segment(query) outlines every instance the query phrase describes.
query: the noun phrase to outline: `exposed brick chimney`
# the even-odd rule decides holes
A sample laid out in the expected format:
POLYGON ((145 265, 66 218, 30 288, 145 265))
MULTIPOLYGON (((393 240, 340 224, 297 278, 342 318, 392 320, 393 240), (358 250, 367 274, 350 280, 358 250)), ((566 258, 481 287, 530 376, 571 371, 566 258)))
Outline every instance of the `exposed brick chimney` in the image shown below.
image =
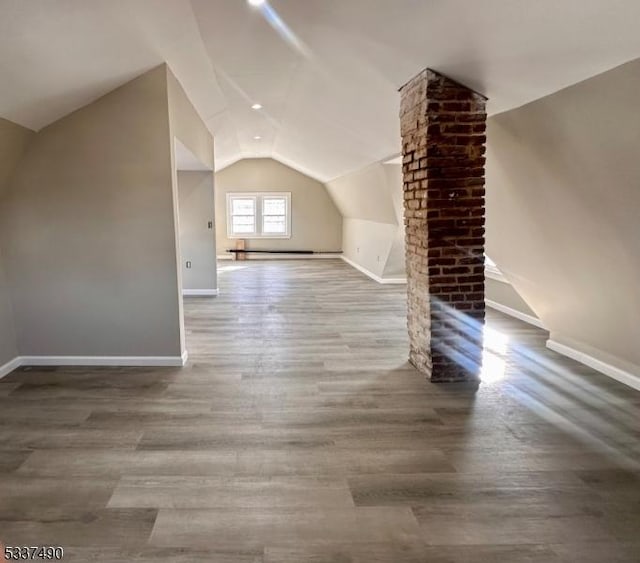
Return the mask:
POLYGON ((401 130, 403 150, 403 175, 408 293, 408 327, 410 339, 410 361, 434 382, 478 379, 482 353, 482 333, 485 312, 484 297, 484 182, 486 111, 485 97, 427 68, 401 88, 401 130))

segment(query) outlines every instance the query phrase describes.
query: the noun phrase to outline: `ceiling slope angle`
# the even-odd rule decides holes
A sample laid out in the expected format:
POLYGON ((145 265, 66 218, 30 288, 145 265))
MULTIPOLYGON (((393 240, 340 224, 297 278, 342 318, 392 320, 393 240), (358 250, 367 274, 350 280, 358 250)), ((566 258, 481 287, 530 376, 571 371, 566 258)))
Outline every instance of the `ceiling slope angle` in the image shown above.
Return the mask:
POLYGON ((217 169, 245 157, 273 157, 323 182, 399 153, 398 88, 423 68, 431 67, 489 96, 489 112, 493 114, 517 107, 640 56, 640 36, 635 27, 640 18, 640 3, 635 0, 486 0, 482 3, 459 0, 269 0, 256 7, 244 0, 133 0, 123 3, 106 0, 4 0, 0 6, 0 116, 36 130, 166 60, 215 138, 217 169))
POLYGON ((204 44, 219 77, 243 156, 272 156, 324 182, 400 152, 397 88, 428 65, 490 96, 489 113, 497 113, 517 107, 640 55, 640 38, 632 23, 640 18, 640 3, 628 0, 568 0, 559 4, 549 0, 532 3, 525 0, 490 0, 472 3, 467 0, 304 0, 272 0, 258 7, 236 0, 191 0, 204 44), (257 100, 264 108, 257 114, 249 108, 257 100), (263 138, 257 145, 252 137, 257 131, 263 138))

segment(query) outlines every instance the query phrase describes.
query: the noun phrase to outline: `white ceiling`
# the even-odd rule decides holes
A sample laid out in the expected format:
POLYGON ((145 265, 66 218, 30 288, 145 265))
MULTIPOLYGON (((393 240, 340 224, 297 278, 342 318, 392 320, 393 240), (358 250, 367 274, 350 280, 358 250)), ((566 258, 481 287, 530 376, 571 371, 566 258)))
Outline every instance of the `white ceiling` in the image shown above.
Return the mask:
POLYGON ((42 127, 163 61, 167 61, 215 137, 217 169, 241 158, 271 156, 324 181, 399 153, 398 88, 425 66, 432 67, 490 96, 489 112, 495 113, 516 107, 640 56, 640 2, 636 0, 303 0, 276 0, 258 9, 241 0, 0 0, 0 116, 34 129, 42 127), (264 104, 259 112, 249 108, 254 101, 264 104))

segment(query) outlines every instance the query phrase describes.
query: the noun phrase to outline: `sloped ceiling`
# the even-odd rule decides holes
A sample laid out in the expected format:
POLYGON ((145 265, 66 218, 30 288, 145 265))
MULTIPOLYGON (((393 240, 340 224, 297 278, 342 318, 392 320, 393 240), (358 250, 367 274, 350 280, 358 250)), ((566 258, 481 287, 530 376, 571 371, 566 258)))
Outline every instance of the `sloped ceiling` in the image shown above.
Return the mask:
POLYGON ((256 9, 243 0, 27 0, 2 0, 0 7, 0 116, 37 130, 161 62, 167 61, 216 139, 217 168, 242 158, 272 156, 324 182, 399 152, 397 88, 427 65, 489 95, 491 114, 513 108, 640 56, 640 3, 636 0, 483 0, 273 0, 256 9), (255 101, 264 105, 260 111, 249 108, 255 101))
POLYGON ((402 178, 401 165, 377 162, 354 173, 348 174, 327 183, 326 188, 343 216, 343 250, 345 256, 377 275, 396 277, 404 273, 404 232, 402 178))

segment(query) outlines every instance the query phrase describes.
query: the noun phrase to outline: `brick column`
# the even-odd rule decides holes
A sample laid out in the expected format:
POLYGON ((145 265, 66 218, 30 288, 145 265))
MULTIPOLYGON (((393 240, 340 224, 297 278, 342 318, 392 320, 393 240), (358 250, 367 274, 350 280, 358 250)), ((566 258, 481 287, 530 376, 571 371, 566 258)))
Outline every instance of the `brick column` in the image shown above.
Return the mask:
POLYGON ((478 379, 482 348, 482 330, 484 322, 484 167, 486 112, 485 97, 427 68, 401 88, 401 129, 403 152, 403 175, 408 293, 408 326, 410 341, 410 361, 434 382, 472 380, 478 379))

